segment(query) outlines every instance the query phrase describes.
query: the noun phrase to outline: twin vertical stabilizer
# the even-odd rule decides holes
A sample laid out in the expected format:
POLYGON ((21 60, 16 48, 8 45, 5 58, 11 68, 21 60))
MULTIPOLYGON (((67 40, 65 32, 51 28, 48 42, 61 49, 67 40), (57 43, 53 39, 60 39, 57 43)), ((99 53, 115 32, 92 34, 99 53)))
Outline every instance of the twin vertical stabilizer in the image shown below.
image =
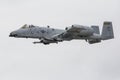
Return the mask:
POLYGON ((113 28, 112 23, 113 22, 104 22, 102 31, 102 35, 101 33, 102 40, 106 40, 114 38, 113 28))

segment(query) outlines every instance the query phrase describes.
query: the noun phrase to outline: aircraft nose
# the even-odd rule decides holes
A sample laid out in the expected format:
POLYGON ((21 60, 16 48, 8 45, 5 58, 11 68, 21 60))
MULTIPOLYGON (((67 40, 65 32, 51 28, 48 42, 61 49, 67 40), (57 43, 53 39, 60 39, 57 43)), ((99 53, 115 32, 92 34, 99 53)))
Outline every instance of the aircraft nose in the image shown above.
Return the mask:
POLYGON ((10 37, 16 37, 17 35, 15 32, 11 32, 9 36, 10 37))

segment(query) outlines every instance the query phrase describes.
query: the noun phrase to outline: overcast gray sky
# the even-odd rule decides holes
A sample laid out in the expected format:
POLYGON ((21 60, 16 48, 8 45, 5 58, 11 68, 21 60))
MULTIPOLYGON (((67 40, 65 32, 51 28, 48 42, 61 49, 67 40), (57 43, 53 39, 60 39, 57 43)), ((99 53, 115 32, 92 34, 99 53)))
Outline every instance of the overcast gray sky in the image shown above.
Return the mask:
POLYGON ((120 24, 120 0, 0 0, 0 56, 0 80, 120 80, 120 24), (84 41, 76 40, 71 41, 67 42, 63 42, 58 44, 51 44, 46 46, 42 44, 38 44, 36 45, 32 44, 32 42, 37 40, 31 39, 25 39, 9 38, 8 36, 10 32, 21 27, 22 25, 27 24, 32 24, 40 26, 43 26, 50 25, 51 27, 64 29, 67 26, 69 26, 73 24, 78 24, 90 26, 95 24, 100 26, 100 29, 102 29, 103 21, 111 21, 113 22, 115 38, 116 39, 105 41, 101 43, 90 45, 84 41))

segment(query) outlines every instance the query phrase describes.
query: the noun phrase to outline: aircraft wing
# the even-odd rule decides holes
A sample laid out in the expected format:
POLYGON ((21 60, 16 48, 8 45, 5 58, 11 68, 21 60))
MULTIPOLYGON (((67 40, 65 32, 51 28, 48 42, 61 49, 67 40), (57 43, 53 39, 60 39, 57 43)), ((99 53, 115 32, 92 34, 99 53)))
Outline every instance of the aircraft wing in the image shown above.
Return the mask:
POLYGON ((54 34, 51 36, 49 36, 45 38, 46 40, 59 41, 67 40, 71 40, 77 37, 78 37, 78 36, 82 30, 85 30, 84 26, 80 25, 73 25, 67 28, 66 29, 66 30, 61 32, 61 31, 56 34, 54 34))

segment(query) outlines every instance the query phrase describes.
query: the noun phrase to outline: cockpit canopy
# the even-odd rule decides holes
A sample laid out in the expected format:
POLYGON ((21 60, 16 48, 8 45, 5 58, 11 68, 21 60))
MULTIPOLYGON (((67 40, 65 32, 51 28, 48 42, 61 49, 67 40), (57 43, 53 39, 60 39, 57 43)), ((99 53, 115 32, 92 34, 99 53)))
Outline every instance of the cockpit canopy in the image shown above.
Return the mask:
POLYGON ((26 24, 22 26, 21 29, 32 28, 36 26, 32 25, 28 25, 26 24))

